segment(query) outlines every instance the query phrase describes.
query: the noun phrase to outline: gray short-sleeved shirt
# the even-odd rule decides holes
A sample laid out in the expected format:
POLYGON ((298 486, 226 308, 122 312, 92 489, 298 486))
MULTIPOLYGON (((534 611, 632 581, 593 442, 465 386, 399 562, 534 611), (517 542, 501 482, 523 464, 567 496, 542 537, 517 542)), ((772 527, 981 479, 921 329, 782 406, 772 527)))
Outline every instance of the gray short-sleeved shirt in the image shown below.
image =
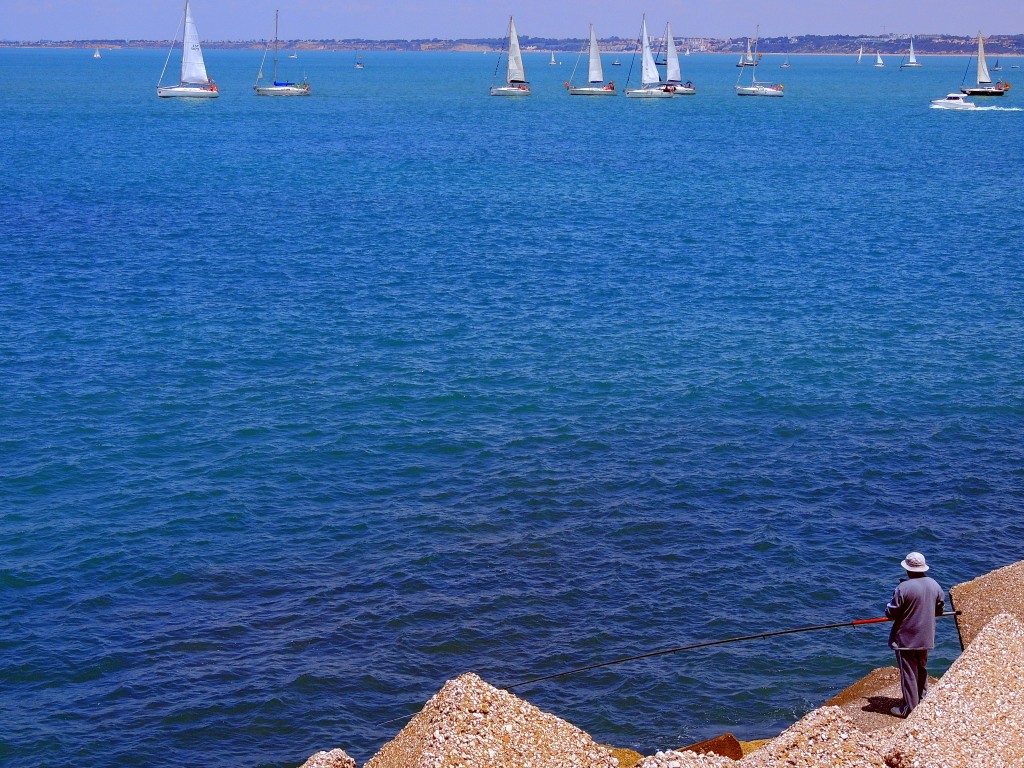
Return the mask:
POLYGON ((899 650, 917 650, 934 648, 935 644, 936 616, 944 612, 944 592, 937 582, 929 576, 904 579, 897 587, 885 611, 886 617, 894 619, 889 638, 889 647, 899 650))

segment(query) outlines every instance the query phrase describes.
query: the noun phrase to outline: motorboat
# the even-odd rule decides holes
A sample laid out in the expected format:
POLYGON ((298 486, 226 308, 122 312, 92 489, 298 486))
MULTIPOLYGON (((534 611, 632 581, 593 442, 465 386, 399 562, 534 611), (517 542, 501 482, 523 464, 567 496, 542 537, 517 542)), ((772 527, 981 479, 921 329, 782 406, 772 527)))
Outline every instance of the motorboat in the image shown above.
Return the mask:
POLYGON ((976 104, 967 100, 964 94, 958 93, 950 93, 945 98, 931 100, 931 107, 936 108, 954 110, 969 110, 978 108, 976 104))

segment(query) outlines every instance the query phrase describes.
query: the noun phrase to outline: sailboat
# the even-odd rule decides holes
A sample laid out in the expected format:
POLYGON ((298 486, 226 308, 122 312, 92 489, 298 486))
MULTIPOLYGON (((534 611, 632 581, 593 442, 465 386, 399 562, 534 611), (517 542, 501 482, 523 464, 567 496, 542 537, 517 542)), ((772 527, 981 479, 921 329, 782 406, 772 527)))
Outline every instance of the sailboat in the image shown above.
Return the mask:
POLYGON ((273 66, 273 78, 270 85, 260 85, 263 75, 263 71, 269 49, 269 43, 265 51, 256 82, 253 87, 256 94, 262 96, 309 96, 311 87, 304 77, 302 83, 297 83, 285 80, 278 80, 278 21, 279 11, 275 11, 275 28, 273 66))
POLYGON ((997 58, 994 65, 989 69, 992 71, 1002 71, 1002 68, 999 62, 999 58, 997 56, 997 58))
POLYGON ((684 53, 684 56, 690 56, 691 54, 690 48, 687 46, 684 53))
POLYGON ((674 95, 692 95, 696 94, 696 89, 689 80, 684 83, 681 79, 681 73, 679 59, 671 29, 670 23, 667 22, 665 35, 666 47, 666 81, 667 87, 671 88, 674 95))
POLYGON ((561 63, 555 60, 555 52, 551 52, 551 57, 549 63, 549 65, 558 65, 561 63))
POLYGON ((604 84, 603 71, 599 47, 593 24, 590 24, 590 36, 588 50, 588 86, 575 86, 571 85, 582 56, 582 49, 579 55, 569 82, 566 86, 570 95, 599 96, 607 96, 616 94, 614 81, 610 81, 607 85, 604 84))
POLYGON ((858 54, 857 59, 857 63, 860 64, 862 60, 864 48, 861 44, 858 54))
POLYGON ((787 54, 784 61, 780 66, 780 68, 785 69, 787 69, 791 67, 791 65, 789 59, 789 55, 787 54))
POLYGON ((196 25, 191 13, 190 2, 186 0, 185 4, 182 43, 182 57, 179 84, 172 86, 161 86, 174 46, 173 42, 157 87, 157 95, 164 98, 171 97, 213 98, 220 96, 215 82, 209 77, 206 69, 196 25))
POLYGON ((913 37, 911 37, 908 57, 906 61, 900 63, 900 69, 913 68, 921 68, 922 64, 917 61, 915 54, 913 42, 913 37))
POLYGON ((625 96, 632 98, 671 98, 673 94, 672 90, 662 84, 658 70, 652 53, 646 25, 646 17, 643 17, 640 40, 641 50, 641 87, 636 89, 626 89, 625 96))
POLYGON ((879 51, 876 51, 876 60, 873 66, 879 68, 885 67, 885 64, 881 56, 879 51))
MULTIPOLYGON (((784 96, 784 86, 781 84, 777 84, 765 81, 757 81, 756 76, 756 70, 751 68, 751 82, 749 86, 744 86, 740 85, 740 80, 743 76, 743 72, 739 73, 735 87, 737 95, 742 96, 751 96, 780 97, 784 96)), ((757 53, 757 48, 759 36, 759 26, 755 38, 755 55, 759 61, 761 55, 757 53)))
POLYGON ((95 59, 100 59, 101 57, 100 49, 96 48, 94 52, 93 57, 95 59))
MULTIPOLYGON (((976 86, 970 86, 962 85, 960 89, 962 94, 977 96, 1003 96, 1010 88, 1010 84, 1001 80, 993 84, 991 77, 988 70, 984 50, 982 31, 979 31, 978 40, 978 56, 976 82, 976 86)), ((967 74, 965 70, 964 80, 966 81, 967 74)), ((971 65, 968 61, 968 70, 971 65)))
MULTIPOLYGON (((756 67, 759 63, 759 57, 754 56, 751 51, 751 44, 749 36, 746 42, 746 51, 745 55, 742 55, 736 65, 738 67, 756 67)), ((757 42, 755 38, 755 49, 757 42)))
POLYGON ((525 75, 519 41, 513 17, 510 17, 507 39, 507 62, 505 82, 505 86, 494 86, 501 60, 500 54, 492 81, 490 92, 491 96, 521 96, 530 94, 530 87, 525 75))

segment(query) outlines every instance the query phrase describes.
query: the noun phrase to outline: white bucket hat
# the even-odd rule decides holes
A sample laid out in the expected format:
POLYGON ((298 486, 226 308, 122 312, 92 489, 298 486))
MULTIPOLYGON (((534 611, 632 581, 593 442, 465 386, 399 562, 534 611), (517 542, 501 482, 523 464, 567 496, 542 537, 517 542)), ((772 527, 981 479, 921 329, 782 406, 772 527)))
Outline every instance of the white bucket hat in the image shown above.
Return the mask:
POLYGON ((914 572, 923 573, 928 571, 930 567, 926 564, 925 557, 920 552, 910 552, 900 564, 907 572, 914 572))

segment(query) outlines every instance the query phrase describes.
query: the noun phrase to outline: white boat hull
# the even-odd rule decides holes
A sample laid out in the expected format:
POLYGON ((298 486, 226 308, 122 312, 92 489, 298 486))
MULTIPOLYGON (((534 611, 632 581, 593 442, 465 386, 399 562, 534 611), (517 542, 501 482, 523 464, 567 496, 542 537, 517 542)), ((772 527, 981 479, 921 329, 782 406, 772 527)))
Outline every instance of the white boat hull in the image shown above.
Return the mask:
POLYGON ((696 95, 696 89, 693 85, 688 86, 683 84, 675 85, 670 86, 674 96, 679 96, 696 95))
POLYGON ((219 91, 211 87, 195 85, 179 85, 177 86, 158 86, 157 91, 158 97, 165 98, 175 97, 202 98, 206 99, 219 97, 219 91))
POLYGON ((617 95, 617 91, 613 88, 608 88, 600 86, 583 86, 579 87, 569 87, 569 95, 590 96, 613 96, 617 95))
POLYGON ((668 90, 664 87, 658 87, 656 88, 644 88, 629 90, 625 90, 625 95, 630 98, 672 98, 674 94, 671 90, 668 90))
POLYGON ((304 87, 298 86, 254 86, 254 90, 257 95, 264 96, 307 96, 311 93, 309 86, 304 87))
POLYGON ((513 86, 492 87, 490 90, 490 95, 495 96, 525 96, 530 95, 531 92, 528 86, 524 85, 520 86, 513 86))
POLYGON ((920 63, 905 63, 900 66, 900 69, 915 68, 922 68, 923 65, 920 63))
POLYGON ((755 86, 736 86, 736 91, 737 95, 742 96, 781 97, 785 95, 782 86, 764 86, 759 85, 755 86))

